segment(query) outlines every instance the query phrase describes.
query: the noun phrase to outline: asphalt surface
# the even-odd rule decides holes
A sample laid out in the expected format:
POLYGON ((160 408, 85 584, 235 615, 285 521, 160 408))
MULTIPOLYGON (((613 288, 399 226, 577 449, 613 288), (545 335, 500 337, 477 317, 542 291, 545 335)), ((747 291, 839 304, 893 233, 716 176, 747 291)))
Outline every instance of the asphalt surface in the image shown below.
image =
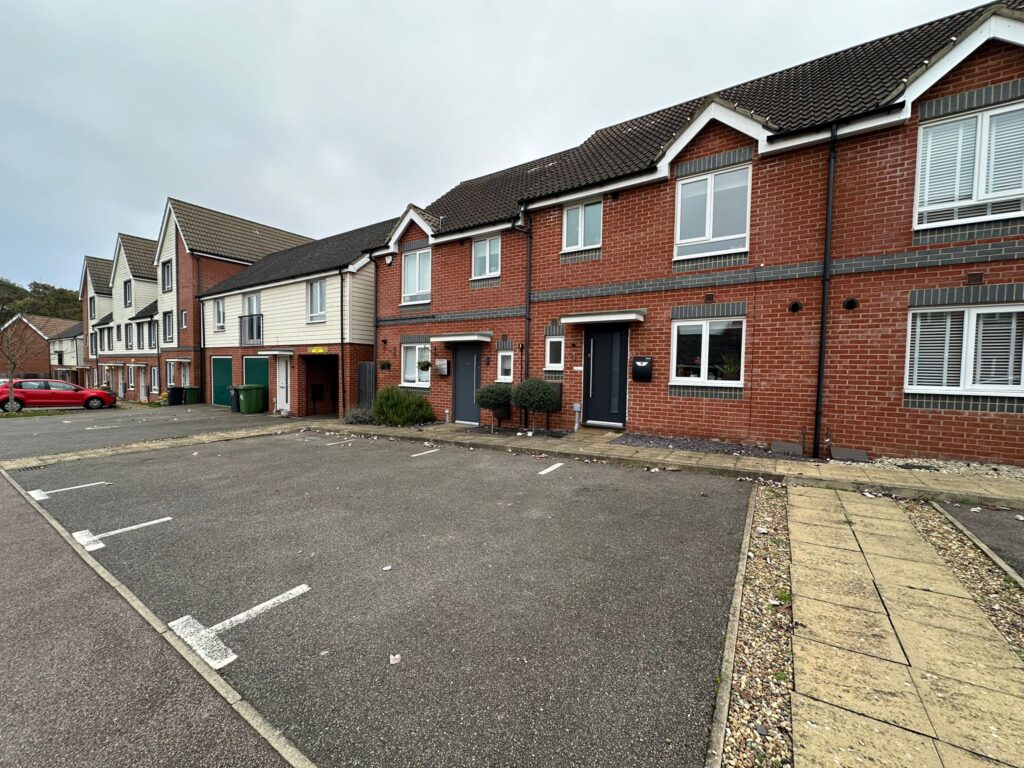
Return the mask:
POLYGON ((731 479, 573 462, 540 477, 553 460, 450 447, 413 459, 412 454, 432 449, 417 443, 360 439, 342 445, 305 433, 73 462, 14 474, 26 488, 53 489, 100 481, 113 483, 55 495, 42 503, 71 531, 105 532, 169 515, 174 520, 109 538, 94 555, 166 622, 189 614, 207 628, 304 583, 310 591, 218 635, 238 658, 220 673, 320 766, 624 766, 699 765, 703 762, 750 486, 731 479))
POLYGON ((200 433, 250 428, 270 423, 276 418, 267 414, 242 415, 230 413, 229 409, 205 405, 191 405, 174 407, 152 408, 141 406, 127 406, 93 411, 71 410, 52 415, 9 418, 0 418, 0 460, 55 454, 88 449, 103 448, 143 441, 187 436, 200 433))
POLYGON ((284 762, 111 587, 101 580, 5 479, 0 478, 0 579, 5 587, 0 609, 0 765, 20 768, 102 766, 285 766, 284 762))
POLYGON ((1024 521, 1017 520, 1017 516, 1024 515, 1023 510, 1009 510, 987 507, 973 507, 945 502, 942 507, 998 555, 1020 575, 1024 577, 1024 521))

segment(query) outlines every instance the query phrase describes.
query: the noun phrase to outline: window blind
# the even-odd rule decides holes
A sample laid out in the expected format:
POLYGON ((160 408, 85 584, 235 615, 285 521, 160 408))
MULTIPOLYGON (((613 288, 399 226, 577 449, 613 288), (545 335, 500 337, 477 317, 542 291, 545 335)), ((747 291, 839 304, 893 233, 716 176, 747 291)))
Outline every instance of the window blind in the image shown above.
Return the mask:
POLYGON ((923 312, 912 315, 912 322, 908 379, 911 386, 959 387, 961 383, 961 372, 964 337, 964 311, 949 312, 923 312))

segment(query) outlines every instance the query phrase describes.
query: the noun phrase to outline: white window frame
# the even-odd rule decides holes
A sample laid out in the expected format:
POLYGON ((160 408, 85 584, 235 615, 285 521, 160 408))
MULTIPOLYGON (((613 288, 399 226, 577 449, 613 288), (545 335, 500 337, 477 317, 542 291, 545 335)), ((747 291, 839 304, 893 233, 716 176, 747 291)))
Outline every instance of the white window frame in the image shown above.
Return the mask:
POLYGON ((510 350, 502 350, 497 352, 497 358, 496 381, 501 382, 509 383, 513 382, 515 373, 514 360, 514 351, 510 350), (509 373, 506 377, 502 375, 502 361, 503 357, 508 357, 510 361, 509 366, 509 373))
POLYGON ((161 320, 162 329, 163 331, 162 338, 165 343, 174 343, 174 322, 175 314, 173 311, 163 312, 161 320), (170 318, 170 322, 168 322, 168 318, 170 318))
POLYGON ((130 279, 123 281, 123 307, 132 307, 132 282, 130 279))
POLYGON ((150 373, 150 392, 160 393, 160 387, 159 366, 152 366, 150 373))
POLYGON ((603 239, 603 198, 594 198, 563 206, 562 213, 562 252, 564 253, 602 248, 603 239), (585 219, 584 215, 586 207, 595 203, 601 205, 600 231, 597 243, 584 245, 584 241, 585 219), (571 246, 567 245, 567 224, 568 212, 575 209, 579 209, 577 245, 571 246))
POLYGON ((704 174, 684 177, 677 180, 674 230, 675 250, 680 246, 691 245, 697 243, 711 243, 721 240, 732 240, 741 235, 726 235, 716 238, 711 235, 712 231, 714 208, 714 181, 717 176, 745 169, 747 173, 747 203, 745 231, 742 235, 745 239, 743 246, 708 251, 699 253, 681 255, 675 252, 673 260, 680 261, 719 255, 748 252, 750 244, 750 222, 752 199, 752 165, 731 166, 704 174), (694 238, 680 239, 680 229, 682 214, 682 185, 701 181, 708 180, 705 219, 705 228, 706 236, 694 238))
POLYGON ((174 288, 174 274, 173 263, 171 259, 161 262, 161 289, 163 293, 172 292, 174 288))
POLYGON ((963 224, 1017 218, 1024 218, 1024 203, 1020 211, 952 219, 918 224, 919 213, 935 210, 966 207, 1000 201, 1024 198, 1024 192, 986 194, 984 190, 987 179, 988 149, 988 134, 991 117, 1002 113, 1024 109, 1024 101, 969 113, 961 113, 942 120, 930 120, 919 125, 915 172, 914 203, 912 224, 914 230, 922 230, 954 226, 963 224), (963 121, 972 118, 977 120, 974 176, 973 180, 974 196, 970 199, 921 207, 921 155, 925 130, 934 126, 963 121))
POLYGON ((159 344, 159 332, 158 327, 159 323, 155 318, 149 322, 148 338, 149 336, 149 347, 152 349, 157 349, 159 344))
POLYGON ((89 340, 90 352, 91 355, 96 355, 98 350, 98 334, 96 331, 92 331, 89 336, 89 340))
POLYGON ((409 251, 402 254, 402 270, 401 275, 402 305, 413 305, 430 303, 431 299, 432 285, 432 254, 430 248, 409 251), (416 287, 419 289, 415 293, 405 294, 405 273, 407 260, 412 257, 416 257, 416 287), (425 254, 430 260, 430 269, 428 272, 428 288, 425 292, 419 284, 419 259, 425 254), (427 298, 415 298, 410 300, 409 296, 424 296, 427 298))
POLYGON ((133 324, 129 322, 124 324, 124 345, 126 350, 132 350, 134 346, 133 341, 133 332, 134 334, 133 324))
POLYGON ((327 297, 327 287, 326 278, 322 278, 308 282, 306 290, 307 298, 307 323, 325 323, 327 319, 326 311, 327 297), (320 304, 319 311, 315 311, 314 300, 314 288, 320 285, 320 304))
POLYGON ((501 238, 498 234, 497 236, 480 238, 473 240, 471 250, 471 280, 478 280, 499 277, 501 272, 501 238), (484 262, 485 268, 484 274, 476 274, 476 262, 475 253, 478 243, 483 243, 486 249, 484 262), (498 262, 497 267, 493 272, 490 268, 490 246, 492 241, 496 241, 498 245, 498 262))
POLYGON ((88 304, 89 320, 96 320, 96 300, 95 296, 90 296, 88 300, 88 304))
POLYGON ((981 314, 1024 312, 1024 304, 1005 304, 999 305, 939 306, 916 308, 908 312, 906 343, 904 382, 905 393, 981 395, 1016 397, 1024 397, 1024 377, 1021 385, 1011 386, 973 384, 974 362, 976 344, 977 316, 981 314), (961 359, 960 376, 960 386, 953 387, 931 386, 910 386, 910 371, 912 328, 914 315, 922 313, 953 313, 964 312, 964 339, 961 359))
POLYGON ((166 385, 169 389, 169 387, 176 386, 174 376, 174 369, 175 363, 172 361, 166 361, 166 385))
POLYGON ((678 320, 671 323, 671 354, 669 364, 670 376, 669 385, 739 388, 744 386, 746 341, 746 317, 714 317, 710 318, 687 320, 678 320), (738 380, 708 379, 709 333, 710 324, 718 322, 736 322, 741 322, 742 338, 740 361, 740 372, 738 380), (701 357, 701 377, 675 377, 675 372, 678 334, 676 329, 681 326, 702 326, 701 357))
POLYGON ((566 349, 564 336, 549 336, 545 338, 545 370, 554 371, 564 371, 565 355, 566 349), (553 341, 557 341, 561 343, 561 362, 555 364, 551 360, 551 353, 550 346, 553 341))
POLYGON ((127 390, 135 390, 135 367, 130 365, 127 368, 127 390))
POLYGON ((187 329, 188 325, 187 323, 188 319, 188 315, 187 310, 183 309, 179 312, 181 317, 180 329, 187 329))
POLYGON ((225 299, 219 298, 214 300, 214 332, 222 332, 225 330, 226 318, 225 299))
POLYGON ((432 368, 425 371, 419 370, 418 364, 420 359, 420 355, 419 351, 422 347, 427 349, 427 360, 430 360, 430 351, 431 345, 428 343, 416 343, 412 344, 402 344, 400 352, 401 382, 401 387, 429 388, 432 368), (405 360, 405 350, 408 348, 416 348, 416 354, 417 366, 414 372, 413 381, 406 381, 405 360), (420 377, 425 376, 425 380, 420 377))

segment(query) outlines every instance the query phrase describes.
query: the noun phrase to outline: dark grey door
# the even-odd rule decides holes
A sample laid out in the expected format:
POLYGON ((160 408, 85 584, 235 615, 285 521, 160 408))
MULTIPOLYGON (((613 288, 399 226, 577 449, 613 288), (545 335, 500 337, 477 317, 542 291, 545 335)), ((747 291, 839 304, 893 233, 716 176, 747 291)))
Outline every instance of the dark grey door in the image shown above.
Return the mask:
POLYGON ((584 418, 586 422, 620 426, 624 426, 626 415, 626 401, 628 328, 624 325, 593 325, 586 327, 584 334, 585 355, 584 378, 584 418))
POLYGON ((476 397, 476 393, 480 386, 481 375, 480 356, 480 344, 458 344, 454 347, 453 374, 453 399, 454 421, 480 423, 480 410, 476 397))

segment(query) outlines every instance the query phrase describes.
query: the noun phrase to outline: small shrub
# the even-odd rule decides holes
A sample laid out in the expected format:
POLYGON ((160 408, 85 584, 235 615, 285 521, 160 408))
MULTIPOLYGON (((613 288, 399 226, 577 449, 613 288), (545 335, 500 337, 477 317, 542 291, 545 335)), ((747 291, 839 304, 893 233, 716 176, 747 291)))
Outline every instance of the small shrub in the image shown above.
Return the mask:
POLYGON ((511 405, 513 386, 508 383, 493 383, 480 388, 477 393, 477 399, 480 407, 490 410, 497 410, 506 409, 511 405))
POLYGON ((372 413, 377 422, 389 426, 407 426, 435 421, 435 416, 431 407, 427 400, 421 396, 406 391, 394 386, 383 388, 377 393, 372 409, 372 413))
POLYGON ((359 425, 369 425, 377 423, 371 408, 365 408, 357 407, 349 410, 344 419, 345 423, 359 425))
POLYGON ((548 413, 555 410, 558 405, 557 391, 549 382, 536 378, 529 378, 515 386, 512 393, 511 402, 514 406, 528 411, 548 413))

